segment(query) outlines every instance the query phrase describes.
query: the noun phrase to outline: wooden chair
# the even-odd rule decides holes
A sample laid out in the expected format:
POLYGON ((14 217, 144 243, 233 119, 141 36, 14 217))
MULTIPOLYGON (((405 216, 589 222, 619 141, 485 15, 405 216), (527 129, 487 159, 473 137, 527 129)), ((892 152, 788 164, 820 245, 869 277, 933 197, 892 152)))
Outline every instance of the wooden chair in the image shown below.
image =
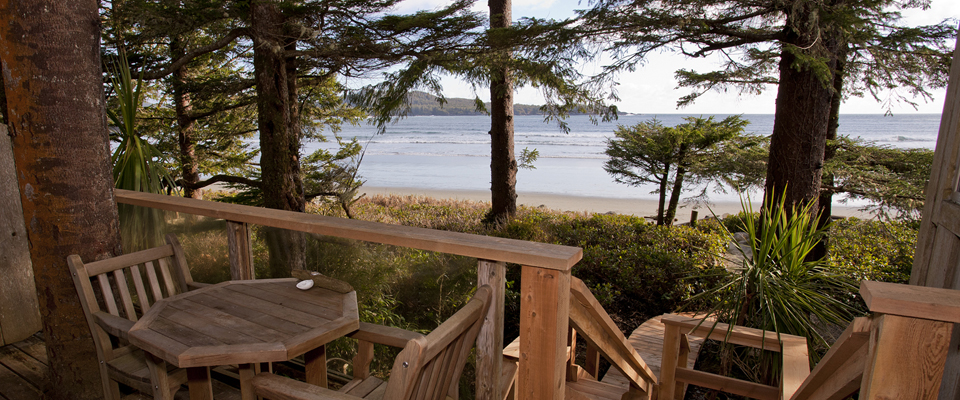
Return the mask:
POLYGON ((166 235, 166 245, 86 264, 76 255, 71 255, 67 259, 85 315, 93 336, 100 363, 101 376, 106 399, 120 400, 119 382, 145 393, 152 393, 155 399, 172 399, 174 394, 187 379, 185 370, 176 369, 159 359, 129 344, 125 335, 135 323, 157 300, 181 293, 200 285, 193 282, 181 246, 174 235, 166 235))
POLYGON ((426 336, 396 328, 361 323, 360 329, 349 336, 359 340, 358 356, 354 360, 355 378, 337 392, 268 373, 260 373, 251 382, 256 395, 271 399, 344 399, 348 398, 421 400, 440 399, 446 397, 457 398, 457 383, 491 302, 492 289, 485 285, 478 289, 474 297, 458 312, 426 336), (373 353, 373 343, 404 348, 393 364, 388 383, 369 375, 369 366, 373 353))

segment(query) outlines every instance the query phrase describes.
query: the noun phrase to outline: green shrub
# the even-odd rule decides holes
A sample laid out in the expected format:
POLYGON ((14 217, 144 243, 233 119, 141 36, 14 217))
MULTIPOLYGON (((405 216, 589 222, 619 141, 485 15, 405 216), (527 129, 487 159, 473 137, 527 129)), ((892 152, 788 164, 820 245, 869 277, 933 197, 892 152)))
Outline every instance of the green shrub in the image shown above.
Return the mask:
POLYGON ((833 267, 857 281, 870 280, 899 283, 909 283, 918 232, 916 225, 908 222, 886 222, 853 218, 834 221, 830 230, 830 241, 829 262, 833 267))

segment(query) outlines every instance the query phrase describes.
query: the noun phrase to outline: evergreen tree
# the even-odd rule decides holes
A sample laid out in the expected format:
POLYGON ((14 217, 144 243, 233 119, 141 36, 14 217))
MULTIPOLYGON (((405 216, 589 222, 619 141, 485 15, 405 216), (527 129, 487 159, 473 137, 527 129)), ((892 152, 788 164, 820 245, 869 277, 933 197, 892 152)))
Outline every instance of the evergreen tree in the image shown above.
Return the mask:
POLYGON ((99 260, 120 255, 121 247, 117 209, 114 199, 103 94, 99 47, 98 3, 94 1, 25 0, 0 2, 0 61, 3 65, 10 131, 24 218, 28 235, 48 360, 43 397, 53 399, 104 399, 104 389, 99 376, 109 367, 97 363, 97 353, 66 260, 67 255, 78 254, 84 260, 99 260))
POLYGON ((620 126, 615 132, 616 138, 608 140, 606 153, 609 157, 603 168, 614 177, 616 182, 637 186, 649 183, 658 185, 654 192, 660 196, 657 217, 657 225, 672 225, 684 184, 697 183, 719 179, 717 163, 730 158, 722 145, 741 136, 748 122, 737 116, 730 116, 721 121, 714 121, 713 117, 705 118, 687 117, 685 123, 672 127, 665 127, 656 119, 640 123, 632 127, 620 126), (668 191, 671 195, 667 204, 668 191))
POLYGON ((603 0, 590 10, 583 12, 581 33, 598 38, 617 59, 596 79, 609 81, 616 72, 633 68, 653 51, 673 50, 694 58, 718 53, 724 60, 720 70, 704 73, 682 70, 677 72, 681 85, 694 87, 696 91, 680 100, 679 105, 688 103, 707 90, 737 89, 742 93, 758 93, 771 84, 777 84, 776 116, 771 140, 766 187, 767 197, 785 196, 788 210, 800 203, 817 203, 819 194, 832 104, 835 95, 871 93, 878 98, 884 93, 898 95, 897 88, 905 87, 910 94, 928 96, 925 88, 943 85, 949 53, 942 42, 954 34, 948 22, 933 26, 913 28, 898 25, 899 13, 890 9, 929 6, 929 1, 872 0, 830 1, 799 0, 746 2, 741 0, 665 0, 603 0), (837 78, 852 83, 838 93, 834 83, 837 78), (838 67, 840 62, 847 63, 842 74, 838 67))
MULTIPOLYGON (((337 2, 260 0, 241 2, 130 0, 122 4, 138 11, 125 14, 131 16, 130 29, 143 33, 142 45, 150 43, 149 38, 183 38, 203 29, 207 40, 180 47, 169 54, 183 54, 178 58, 157 58, 144 73, 145 80, 167 77, 205 54, 223 50, 232 45, 241 48, 251 47, 252 61, 248 59, 239 76, 253 68, 250 80, 255 91, 256 125, 260 140, 260 167, 258 180, 236 177, 222 180, 251 185, 259 193, 262 206, 299 212, 305 210, 306 196, 300 150, 306 124, 312 124, 316 116, 324 114, 323 123, 359 117, 354 111, 331 118, 331 113, 308 111, 318 105, 340 104, 339 97, 322 87, 334 85, 338 77, 362 76, 392 65, 405 64, 398 72, 404 79, 386 81, 390 99, 369 98, 357 104, 379 106, 379 115, 391 115, 407 92, 415 87, 437 56, 471 41, 469 32, 479 25, 479 18, 467 10, 471 2, 459 1, 436 11, 424 11, 409 15, 387 14, 400 0, 369 2, 341 1, 337 2)), ((279 242, 270 249, 273 276, 284 276, 292 268, 303 268, 304 241, 298 233, 278 232, 279 242)), ((345 107, 337 106, 334 110, 345 111, 345 107)))

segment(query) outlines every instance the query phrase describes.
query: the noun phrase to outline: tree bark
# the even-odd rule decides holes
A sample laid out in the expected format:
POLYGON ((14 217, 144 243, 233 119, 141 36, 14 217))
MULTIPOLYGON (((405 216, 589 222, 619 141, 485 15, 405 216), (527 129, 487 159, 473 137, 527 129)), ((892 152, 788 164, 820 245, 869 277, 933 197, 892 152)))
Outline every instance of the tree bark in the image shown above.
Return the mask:
MULTIPOLYGON (((675 219, 686 171, 686 167, 682 161, 677 162, 677 169, 666 214, 664 218, 666 225, 672 225, 675 219)), ((678 160, 682 160, 686 157, 686 154, 688 145, 685 143, 680 145, 678 153, 678 160)))
POLYGON ((117 209, 114 197, 102 84, 98 3, 92 0, 74 1, 33 0, 25 1, 2 0, 0 4, 0 50, 10 117, 9 125, 35 277, 49 362, 48 377, 43 397, 54 399, 102 399, 103 395, 96 352, 66 261, 67 255, 78 254, 86 262, 120 255, 120 239, 117 209))
MULTIPOLYGON (((491 81, 491 184, 492 208, 486 219, 490 221, 504 221, 513 216, 517 208, 516 177, 518 166, 515 158, 514 143, 514 107, 513 103, 514 85, 510 69, 505 66, 495 67, 491 81)), ((512 7, 511 0, 489 0, 491 29, 510 27, 512 19, 512 7)), ((510 52, 505 50, 506 55, 510 52)))
MULTIPOLYGON (((284 18, 275 2, 268 0, 251 1, 251 29, 253 34, 254 60, 258 113, 258 123, 261 154, 260 158, 263 202, 267 208, 301 212, 305 211, 305 201, 300 164, 300 145, 299 124, 296 120, 296 94, 289 91, 296 86, 289 81, 297 77, 289 76, 287 60, 284 56, 285 46, 283 32, 284 18)), ((267 230, 268 250, 270 254, 270 270, 273 277, 289 276, 291 269, 304 269, 305 245, 302 234, 272 228, 267 230)))
MULTIPOLYGON (((785 45, 781 52, 780 73, 773 133, 771 137, 765 196, 769 200, 785 196, 786 210, 812 203, 812 210, 816 210, 820 191, 828 123, 833 92, 832 87, 824 83, 810 67, 798 61, 796 55, 785 45)), ((825 44, 826 39, 821 37, 821 33, 816 27, 818 23, 808 23, 803 20, 816 18, 814 6, 809 3, 797 8, 797 15, 788 15, 789 26, 800 27, 813 27, 804 31, 790 30, 791 42, 801 49, 792 50, 802 52, 809 57, 832 57, 828 65, 831 71, 835 68, 836 47, 825 44)))
POLYGON ((669 180, 669 173, 671 168, 671 164, 667 163, 664 166, 664 173, 660 180, 660 184, 658 208, 656 225, 665 225, 666 205, 666 192, 669 180))
MULTIPOLYGON (((836 70, 833 81, 834 94, 832 98, 826 138, 829 141, 836 140, 839 127, 839 113, 842 100, 844 72, 847 54, 849 50, 844 43, 840 48, 837 59, 836 70)), ((818 227, 824 228, 830 223, 832 214, 832 204, 833 190, 821 190, 818 201, 819 213, 818 227)), ((824 236, 810 254, 810 258, 814 260, 826 259, 828 253, 830 236, 824 236)), ((826 144, 824 158, 825 163, 835 157, 837 148, 835 144, 826 144)), ((821 185, 827 187, 834 186, 834 175, 826 172, 822 178, 821 185)))
MULTIPOLYGON (((185 88, 188 78, 187 66, 183 66, 173 71, 172 85, 174 94, 175 110, 178 123, 178 141, 180 153, 181 179, 188 184, 183 186, 185 198, 202 199, 202 190, 194 188, 200 180, 198 161, 196 155, 195 119, 191 115, 193 109, 191 95, 185 88)), ((172 37, 170 46, 171 58, 176 59, 184 56, 185 52, 180 37, 172 37)))

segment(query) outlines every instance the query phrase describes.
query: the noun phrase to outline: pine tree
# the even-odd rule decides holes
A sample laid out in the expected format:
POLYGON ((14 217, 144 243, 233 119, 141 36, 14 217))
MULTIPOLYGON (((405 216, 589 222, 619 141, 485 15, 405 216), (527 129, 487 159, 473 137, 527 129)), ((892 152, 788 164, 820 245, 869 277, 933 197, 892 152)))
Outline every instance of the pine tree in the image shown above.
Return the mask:
POLYGON ((800 203, 816 203, 819 197, 833 96, 870 94, 879 99, 910 99, 899 95, 898 88, 905 88, 909 94, 930 97, 926 88, 943 86, 949 53, 942 42, 954 34, 948 23, 914 28, 898 25, 899 13, 890 9, 929 6, 929 1, 871 0, 800 0, 747 2, 739 0, 651 1, 604 0, 583 14, 581 33, 596 38, 617 58, 597 80, 610 82, 618 71, 634 68, 653 51, 675 51, 691 57, 704 57, 718 53, 723 60, 720 70, 705 73, 683 70, 676 71, 681 85, 694 87, 694 92, 680 99, 679 105, 687 104, 706 91, 736 89, 742 94, 758 93, 775 84, 777 89, 776 115, 770 149, 766 187, 767 197, 785 195, 788 209, 800 203), (834 84, 836 78, 846 83, 838 94, 834 84), (844 63, 843 73, 838 72, 840 63, 844 63))

